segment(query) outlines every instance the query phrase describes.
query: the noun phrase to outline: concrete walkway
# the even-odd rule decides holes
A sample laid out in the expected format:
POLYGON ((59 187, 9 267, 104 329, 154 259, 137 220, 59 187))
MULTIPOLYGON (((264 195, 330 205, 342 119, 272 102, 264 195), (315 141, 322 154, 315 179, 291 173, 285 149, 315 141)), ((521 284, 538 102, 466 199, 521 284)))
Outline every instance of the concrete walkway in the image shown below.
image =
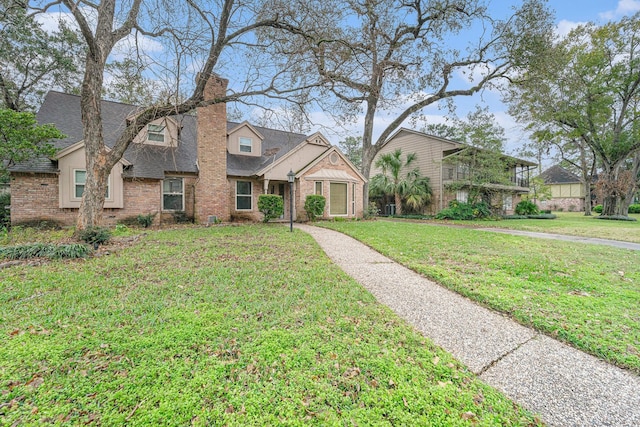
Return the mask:
POLYGON ((348 274, 374 294, 378 301, 388 306, 426 336, 453 355, 487 383, 500 390, 527 409, 539 415, 543 421, 553 426, 640 426, 640 377, 611 365, 523 326, 497 313, 482 307, 446 289, 374 251, 365 245, 345 235, 331 230, 296 223, 296 228, 312 235, 329 257, 348 274))

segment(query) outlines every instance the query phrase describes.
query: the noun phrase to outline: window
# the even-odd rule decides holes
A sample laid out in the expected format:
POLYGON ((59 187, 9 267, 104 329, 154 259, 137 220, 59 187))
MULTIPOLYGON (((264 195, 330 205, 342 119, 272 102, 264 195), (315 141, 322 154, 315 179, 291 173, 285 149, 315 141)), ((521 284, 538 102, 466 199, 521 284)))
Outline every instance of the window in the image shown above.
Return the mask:
POLYGON ((352 215, 354 215, 355 217, 356 211, 356 185, 354 182, 352 185, 352 215))
POLYGON ((165 125, 149 124, 148 126, 147 139, 148 141, 161 142, 165 141, 165 125))
POLYGON ((74 190, 75 198, 81 198, 84 191, 86 180, 86 170, 74 170, 74 190))
POLYGON ((323 191, 323 185, 322 181, 319 181, 315 182, 315 194, 317 195, 321 195, 323 194, 322 189, 323 191))
POLYGON ((163 210, 176 211, 184 211, 184 191, 183 178, 166 178, 163 182, 163 210))
POLYGON ((239 151, 242 152, 251 153, 252 151, 252 139, 247 137, 239 137, 239 151))
POLYGON ((511 195, 504 195, 503 198, 503 210, 508 211, 512 210, 513 208, 513 196, 511 195))
POLYGON ((236 210, 252 210, 252 183, 245 181, 236 181, 236 210))
MULTIPOLYGON (((75 199, 81 199, 85 188, 86 182, 86 170, 74 170, 74 180, 73 187, 74 185, 73 193, 75 199)), ((107 187, 105 197, 107 200, 110 196, 110 175, 107 181, 107 187)))
POLYGON ((456 200, 459 202, 463 203, 467 203, 468 199, 468 192, 463 190, 459 191, 457 191, 456 196, 456 200))
POLYGON ((330 215, 347 215, 347 183, 330 183, 330 215))

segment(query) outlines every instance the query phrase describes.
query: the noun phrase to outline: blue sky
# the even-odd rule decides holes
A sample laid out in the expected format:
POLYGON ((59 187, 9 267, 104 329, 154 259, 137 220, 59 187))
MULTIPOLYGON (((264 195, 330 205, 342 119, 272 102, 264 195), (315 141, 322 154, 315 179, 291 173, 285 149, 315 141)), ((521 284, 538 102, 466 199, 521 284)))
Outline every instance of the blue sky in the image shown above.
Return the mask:
MULTIPOLYGON (((549 8, 555 11, 556 19, 556 31, 561 35, 568 33, 571 29, 579 25, 591 22, 601 25, 609 21, 616 21, 623 17, 632 15, 640 10, 640 0, 548 0, 549 8)), ((490 111, 495 115, 499 123, 505 128, 508 140, 507 151, 514 155, 517 149, 527 137, 521 126, 508 115, 506 106, 501 103, 499 94, 488 91, 469 97, 461 97, 456 99, 456 112, 459 117, 463 117, 477 105, 488 106, 490 111)), ((327 116, 320 112, 315 112, 312 116, 316 124, 312 130, 319 130, 326 134, 333 143, 337 143, 347 135, 359 136, 362 132, 362 122, 338 128, 327 116)), ((443 122, 446 113, 435 105, 424 109, 429 122, 443 122)), ((492 0, 492 6, 498 13, 503 12, 507 5, 515 2, 508 0, 492 0)), ((374 138, 392 118, 391 116, 377 116, 378 124, 374 133, 374 138)), ((413 127, 408 122, 404 127, 413 127)))

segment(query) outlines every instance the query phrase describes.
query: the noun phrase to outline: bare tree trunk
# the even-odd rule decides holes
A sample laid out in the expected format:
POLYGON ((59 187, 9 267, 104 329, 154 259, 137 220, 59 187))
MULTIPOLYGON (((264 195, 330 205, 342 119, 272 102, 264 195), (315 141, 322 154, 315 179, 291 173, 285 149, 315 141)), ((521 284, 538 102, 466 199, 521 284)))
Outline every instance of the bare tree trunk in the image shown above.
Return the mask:
POLYGON ((77 230, 81 230, 101 224, 103 207, 105 199, 109 173, 111 168, 107 163, 107 154, 103 142, 103 134, 101 112, 101 93, 104 69, 103 61, 94 57, 98 52, 87 54, 86 70, 82 88, 81 101, 84 142, 86 165, 86 181, 76 225, 77 230))
POLYGON ((584 197, 584 215, 587 216, 591 216, 591 185, 589 180, 588 179, 584 179, 583 175, 584 183, 583 182, 585 194, 584 197))

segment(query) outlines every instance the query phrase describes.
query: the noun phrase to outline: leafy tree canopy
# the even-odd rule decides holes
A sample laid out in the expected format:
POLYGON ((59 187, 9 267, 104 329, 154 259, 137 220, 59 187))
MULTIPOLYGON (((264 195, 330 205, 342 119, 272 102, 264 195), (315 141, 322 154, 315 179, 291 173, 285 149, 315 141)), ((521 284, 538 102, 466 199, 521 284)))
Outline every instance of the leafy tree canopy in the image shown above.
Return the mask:
POLYGON ((61 132, 52 125, 38 125, 34 115, 28 112, 18 112, 8 109, 0 109, 0 175, 6 175, 6 168, 12 164, 24 161, 37 156, 43 155, 50 156, 55 153, 55 148, 47 142, 55 139, 60 139, 66 137, 61 132))

